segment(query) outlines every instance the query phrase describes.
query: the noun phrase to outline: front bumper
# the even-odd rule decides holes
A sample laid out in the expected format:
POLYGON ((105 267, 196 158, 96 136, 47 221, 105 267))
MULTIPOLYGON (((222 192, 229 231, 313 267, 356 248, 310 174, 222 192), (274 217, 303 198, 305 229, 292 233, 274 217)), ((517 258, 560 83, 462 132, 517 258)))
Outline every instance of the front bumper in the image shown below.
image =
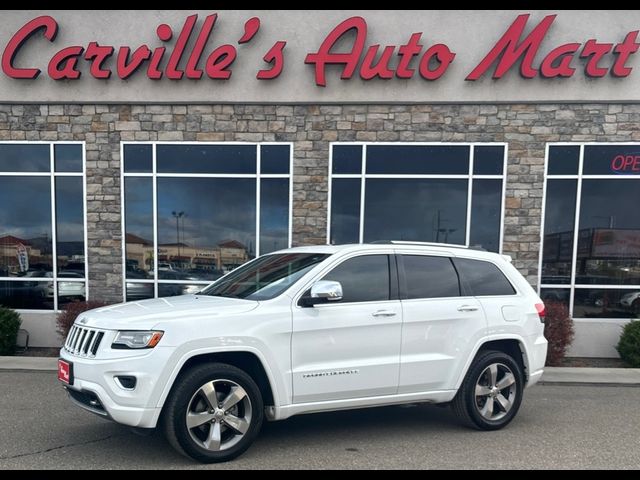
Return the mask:
POLYGON ((125 425, 143 428, 152 428, 156 426, 161 408, 156 405, 164 386, 157 381, 161 375, 162 366, 166 364, 173 349, 158 347, 141 353, 136 351, 137 356, 107 359, 85 358, 72 355, 63 349, 60 353, 60 358, 73 363, 74 380, 72 385, 63 384, 75 404, 91 412, 125 425), (126 389, 115 379, 119 376, 132 376, 136 378, 136 385, 134 389, 126 389))

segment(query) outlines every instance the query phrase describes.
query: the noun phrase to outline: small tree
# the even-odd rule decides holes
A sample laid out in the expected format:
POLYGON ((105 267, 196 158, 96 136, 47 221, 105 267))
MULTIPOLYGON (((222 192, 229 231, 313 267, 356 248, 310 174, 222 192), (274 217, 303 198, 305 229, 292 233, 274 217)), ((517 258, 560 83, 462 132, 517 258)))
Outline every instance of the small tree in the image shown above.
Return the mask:
POLYGON ((573 321, 569 314, 569 310, 565 304, 561 302, 553 300, 547 300, 545 303, 546 315, 545 320, 544 335, 548 342, 546 365, 551 366, 559 366, 564 358, 567 350, 574 338, 574 326, 573 321))
POLYGON ((636 320, 625 325, 618 344, 616 348, 622 359, 632 367, 636 368, 640 368, 640 321, 636 320))
POLYGON ((96 308, 106 306, 105 303, 97 301, 74 301, 67 304, 64 308, 58 315, 56 321, 57 327, 56 329, 60 336, 64 339, 66 338, 72 326, 79 315, 84 312, 96 308))
POLYGON ((0 355, 13 355, 15 351, 17 336, 21 323, 21 318, 19 314, 13 310, 0 306, 0 355))

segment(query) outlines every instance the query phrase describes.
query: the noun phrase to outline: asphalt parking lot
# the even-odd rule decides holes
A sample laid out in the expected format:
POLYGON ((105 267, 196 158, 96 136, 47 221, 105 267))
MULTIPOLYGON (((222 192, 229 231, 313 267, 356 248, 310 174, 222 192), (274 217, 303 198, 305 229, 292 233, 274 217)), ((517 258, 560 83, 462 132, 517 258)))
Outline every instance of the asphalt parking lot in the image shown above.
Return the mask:
POLYGON ((31 372, 1 371, 0 379, 0 469, 84 469, 153 468, 157 469, 190 468, 232 469, 267 468, 279 469, 386 468, 409 469, 466 468, 483 469, 537 468, 640 468, 640 387, 555 386, 541 385, 528 390, 524 403, 516 419, 504 430, 496 432, 476 432, 458 425, 448 409, 432 406, 392 407, 301 416, 281 422, 265 424, 258 440, 243 456, 233 462, 217 465, 200 465, 174 452, 160 434, 142 437, 123 427, 98 418, 73 406, 55 378, 55 372, 31 372))

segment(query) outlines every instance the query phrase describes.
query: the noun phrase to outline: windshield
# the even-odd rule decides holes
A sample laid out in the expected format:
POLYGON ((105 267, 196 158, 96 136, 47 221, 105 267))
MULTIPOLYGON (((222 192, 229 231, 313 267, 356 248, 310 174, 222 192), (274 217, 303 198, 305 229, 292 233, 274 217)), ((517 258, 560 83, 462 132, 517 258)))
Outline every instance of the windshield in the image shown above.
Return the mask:
POLYGON ((263 256, 237 269, 214 283, 200 292, 201 295, 217 296, 253 300, 268 300, 276 297, 287 289, 312 268, 327 258, 329 254, 309 253, 293 253, 289 254, 276 254, 263 256))

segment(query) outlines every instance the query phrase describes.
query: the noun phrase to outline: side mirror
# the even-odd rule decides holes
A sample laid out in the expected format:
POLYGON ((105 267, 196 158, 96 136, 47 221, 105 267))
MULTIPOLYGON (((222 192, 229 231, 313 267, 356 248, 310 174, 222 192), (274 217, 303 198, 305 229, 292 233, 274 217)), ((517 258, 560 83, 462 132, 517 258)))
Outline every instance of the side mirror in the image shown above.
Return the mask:
POLYGON ((318 304, 341 300, 343 297, 342 285, 336 281, 332 281, 320 280, 311 287, 310 296, 303 299, 304 305, 307 306, 312 306, 318 304))

